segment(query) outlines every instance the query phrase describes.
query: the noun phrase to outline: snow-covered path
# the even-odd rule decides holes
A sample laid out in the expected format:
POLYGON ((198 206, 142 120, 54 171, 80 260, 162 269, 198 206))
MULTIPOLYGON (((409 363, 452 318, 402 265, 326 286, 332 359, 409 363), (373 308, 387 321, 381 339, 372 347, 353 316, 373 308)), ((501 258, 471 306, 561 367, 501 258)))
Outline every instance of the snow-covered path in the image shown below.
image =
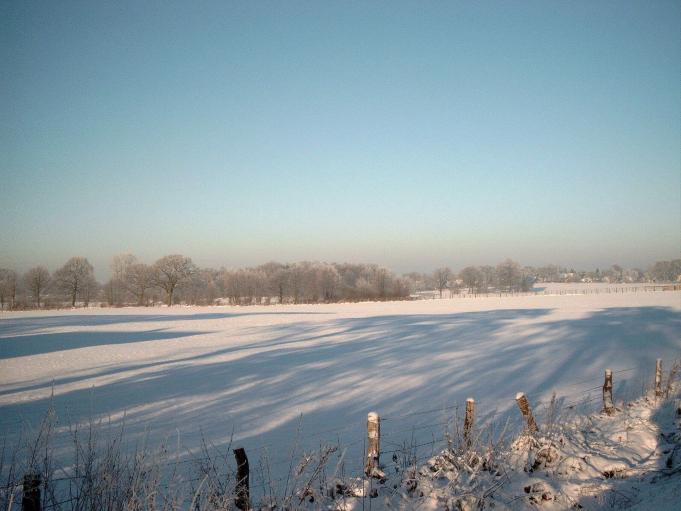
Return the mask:
MULTIPOLYGON (((643 383, 650 377, 657 356, 669 360, 681 356, 681 292, 650 292, 604 295, 500 297, 401 302, 288 306, 149 309, 100 309, 0 314, 0 435, 11 440, 25 423, 35 423, 49 406, 51 393, 60 420, 81 420, 90 417, 125 418, 129 439, 147 433, 153 439, 178 435, 183 446, 196 449, 202 434, 216 444, 227 442, 231 435, 250 452, 265 444, 278 451, 292 442, 302 417, 302 442, 317 446, 321 440, 337 439, 356 450, 353 457, 359 464, 367 412, 374 409, 386 418, 382 433, 394 443, 413 433, 415 424, 438 424, 437 413, 412 416, 412 412, 450 407, 474 395, 482 417, 512 411, 515 392, 524 390, 534 402, 548 397, 552 390, 582 398, 581 391, 599 385, 603 368, 633 369, 615 376, 615 396, 639 395, 643 383)), ((433 435, 436 427, 419 429, 418 435, 433 435)))

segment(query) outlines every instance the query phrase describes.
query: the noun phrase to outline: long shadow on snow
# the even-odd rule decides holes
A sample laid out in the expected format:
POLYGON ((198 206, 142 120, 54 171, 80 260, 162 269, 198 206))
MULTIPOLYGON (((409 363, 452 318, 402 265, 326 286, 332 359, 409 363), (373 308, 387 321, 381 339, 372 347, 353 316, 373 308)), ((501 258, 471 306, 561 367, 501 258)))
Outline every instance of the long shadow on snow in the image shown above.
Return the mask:
MULTIPOLYGON (((434 396, 427 395, 432 383, 424 386, 437 370, 451 376, 449 357, 470 349, 481 340, 491 338, 511 321, 524 317, 535 318, 548 314, 548 309, 528 310, 507 310, 441 315, 384 316, 333 321, 330 325, 333 332, 320 335, 319 324, 307 322, 272 327, 264 341, 216 350, 212 352, 184 358, 180 361, 125 365, 113 371, 142 370, 138 376, 126 377, 93 390, 83 389, 56 395, 53 403, 58 410, 70 409, 75 417, 80 410, 86 418, 90 413, 107 415, 156 401, 166 402, 191 397, 192 403, 172 412, 160 410, 157 415, 128 415, 129 420, 157 420, 183 424, 185 430, 194 430, 213 421, 220 423, 219 434, 224 435, 228 423, 238 422, 247 431, 273 417, 285 415, 288 423, 303 409, 320 408, 316 413, 329 413, 324 422, 336 424, 343 419, 363 416, 369 403, 386 408, 392 400, 406 404, 432 401, 435 396, 451 395, 451 388, 434 389, 434 396), (366 396, 366 383, 373 381, 376 392, 366 396), (237 355, 233 360, 210 361, 215 357, 237 355), (237 417, 229 418, 235 409, 242 410, 237 417), (410 390, 404 390, 397 384, 399 379, 410 390), (249 402, 245 410, 242 401, 249 402)), ((3 416, 31 416, 31 410, 47 409, 49 399, 0 407, 3 416)), ((98 373, 81 379, 103 375, 98 373)))
MULTIPOLYGON (((160 433, 176 429, 194 436, 200 430, 216 443, 225 442, 232 428, 246 446, 267 442, 288 446, 294 437, 298 415, 303 412, 306 431, 351 425, 348 438, 361 441, 366 412, 373 409, 388 417, 461 402, 469 395, 476 397, 482 414, 496 409, 503 413, 513 408, 513 397, 519 389, 538 396, 569 382, 592 377, 599 381, 603 369, 654 364, 655 358, 673 356, 681 350, 681 312, 660 306, 603 309, 574 320, 550 320, 548 309, 502 310, 439 315, 408 315, 342 319, 322 324, 327 333, 320 335, 318 323, 304 322, 268 327, 266 340, 245 346, 227 348, 169 363, 147 364, 140 373, 90 390, 75 390, 54 397, 57 412, 69 409, 73 416, 108 415, 127 410, 128 431, 140 434, 146 425, 160 433), (230 360, 211 360, 215 357, 235 355, 230 360), (156 402, 164 404, 147 409, 143 406, 156 402)), ((49 399, 0 407, 0 415, 30 417, 47 409, 49 399)), ((385 431, 399 441, 398 431, 419 418, 404 422, 385 422, 385 431)), ((633 382, 637 375, 627 374, 626 379, 633 382)))
POLYGON ((134 332, 89 332, 85 331, 29 335, 7 338, 0 338, 0 360, 18 357, 51 353, 89 347, 174 339, 189 337, 206 333, 199 331, 168 331, 164 329, 155 329, 146 331, 134 332))
POLYGON ((583 373, 587 378, 593 377, 597 383, 602 383, 603 372, 605 368, 619 369, 633 367, 637 370, 624 374, 615 374, 615 386, 624 379, 641 384, 641 378, 646 377, 654 367, 656 358, 663 357, 677 358, 681 348, 681 311, 666 307, 618 307, 598 310, 581 319, 542 322, 540 330, 522 337, 522 343, 527 345, 524 351, 520 345, 513 351, 531 363, 523 379, 533 391, 542 391, 562 382, 580 380, 578 373, 583 373), (570 349, 566 350, 563 343, 570 343, 570 349))
POLYGON ((245 312, 178 314, 171 313, 167 314, 91 314, 87 313, 81 314, 21 317, 17 318, 1 318, 0 323, 0 338, 34 332, 48 328, 83 326, 82 327, 147 322, 157 322, 225 319, 245 316, 278 315, 332 315, 334 312, 284 311, 249 311, 245 312))

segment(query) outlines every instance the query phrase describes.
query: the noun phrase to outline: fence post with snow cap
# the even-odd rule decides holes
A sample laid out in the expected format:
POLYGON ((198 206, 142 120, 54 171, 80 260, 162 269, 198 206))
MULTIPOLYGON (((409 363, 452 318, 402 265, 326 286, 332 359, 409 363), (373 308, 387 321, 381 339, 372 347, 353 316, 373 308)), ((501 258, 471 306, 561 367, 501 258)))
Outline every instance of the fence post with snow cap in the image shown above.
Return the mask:
POLYGON ((662 390, 661 386, 662 380, 662 359, 656 359, 655 386, 655 397, 662 397, 662 390))
POLYGON ((34 473, 30 473, 23 476, 23 490, 21 507, 22 511, 41 511, 41 490, 40 492, 41 479, 40 474, 34 473))
POLYGON ((521 413, 527 424, 527 429, 532 433, 537 432, 538 428, 534 417, 531 410, 530 405, 525 394, 519 391, 516 396, 516 402, 521 413))
POLYGON ((369 412, 367 418, 367 457, 365 469, 365 474, 368 476, 380 475, 379 461, 380 449, 380 418, 377 412, 369 412))
POLYGON ((472 398, 468 398, 466 401, 466 407, 464 423, 464 439, 466 446, 466 448, 470 448, 471 444, 471 433, 473 428, 475 415, 475 400, 472 398))
POLYGON ((243 511, 248 511, 250 507, 249 470, 249 462, 244 448, 237 448, 233 450, 237 467, 235 495, 235 503, 237 508, 243 511))
POLYGON ((605 413, 609 415, 613 414, 615 410, 613 403, 612 390, 613 388, 612 371, 611 369, 606 369, 605 373, 603 389, 603 404, 605 413))

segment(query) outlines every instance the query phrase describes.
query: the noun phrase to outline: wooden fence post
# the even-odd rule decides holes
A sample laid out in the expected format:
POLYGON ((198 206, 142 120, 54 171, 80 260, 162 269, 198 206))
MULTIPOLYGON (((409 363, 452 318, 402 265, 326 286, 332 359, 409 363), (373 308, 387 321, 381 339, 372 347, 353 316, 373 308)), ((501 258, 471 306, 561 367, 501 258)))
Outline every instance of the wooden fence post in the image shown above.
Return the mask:
POLYGON ((233 451, 235 457, 237 468, 235 495, 235 506, 243 511, 248 511, 250 507, 249 470, 249 462, 244 448, 236 448, 233 451))
POLYGON ((615 411, 613 403, 612 392, 613 386, 612 373, 612 369, 605 369, 605 375, 603 389, 603 400, 604 410, 607 415, 612 415, 615 411))
POLYGON ((367 419, 367 457, 365 470, 365 474, 370 477, 380 473, 379 463, 380 449, 380 418, 377 412, 369 412, 367 419))
POLYGON ((468 398, 466 401, 466 408, 464 424, 464 439, 466 446, 466 448, 470 449, 472 441, 471 438, 471 434, 474 423, 475 411, 475 400, 472 398, 468 398))
POLYGON ((657 359, 656 362, 655 385, 655 397, 662 397, 661 381, 662 383, 662 359, 657 359))
POLYGON ((538 428, 536 422, 534 418, 527 398, 524 393, 520 392, 516 395, 516 401, 522 415, 526 421, 528 430, 532 433, 537 432, 538 428))
POLYGON ((22 511, 41 511, 41 490, 40 492, 41 479, 40 474, 34 473, 31 473, 24 475, 23 482, 22 511))

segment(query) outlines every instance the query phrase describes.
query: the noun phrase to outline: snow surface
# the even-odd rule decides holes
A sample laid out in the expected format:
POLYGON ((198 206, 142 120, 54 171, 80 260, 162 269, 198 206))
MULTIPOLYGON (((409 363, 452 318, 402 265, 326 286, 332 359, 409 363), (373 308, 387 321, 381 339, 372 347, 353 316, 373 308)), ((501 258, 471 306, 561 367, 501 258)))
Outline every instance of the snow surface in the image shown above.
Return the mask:
MULTIPOLYGON (((681 411, 678 399, 657 399, 650 391, 647 396, 625 404, 612 414, 598 413, 576 416, 566 421, 559 409, 553 422, 543 424, 540 432, 533 435, 524 432, 508 445, 495 449, 483 441, 463 450, 454 446, 445 448, 417 465, 400 468, 388 463, 383 482, 375 482, 371 485, 360 479, 340 484, 355 490, 349 497, 336 495, 333 504, 339 509, 338 500, 346 503, 345 509, 360 509, 361 496, 374 490, 373 509, 439 509, 453 510, 496 509, 502 511, 539 508, 547 510, 579 509, 678 510, 681 497, 681 411)), ((677 388, 672 395, 676 398, 680 395, 677 388)))
POLYGON ((663 291, 589 295, 510 296, 401 302, 253 307, 200 307, 97 309, 11 313, 0 314, 0 436, 13 442, 21 430, 37 423, 52 402, 62 423, 99 418, 125 420, 128 440, 146 436, 152 440, 173 437, 185 448, 196 450, 202 435, 217 445, 225 445, 231 438, 255 458, 266 448, 275 465, 296 438, 303 448, 334 440, 348 448, 347 457, 360 469, 368 411, 381 414, 382 450, 406 441, 418 444, 442 434, 442 419, 469 397, 475 398, 479 423, 506 416, 519 420, 514 395, 523 391, 538 412, 554 390, 563 404, 594 400, 597 407, 604 368, 613 368, 615 400, 637 397, 652 378, 656 358, 671 360, 681 355, 681 293, 663 291))

